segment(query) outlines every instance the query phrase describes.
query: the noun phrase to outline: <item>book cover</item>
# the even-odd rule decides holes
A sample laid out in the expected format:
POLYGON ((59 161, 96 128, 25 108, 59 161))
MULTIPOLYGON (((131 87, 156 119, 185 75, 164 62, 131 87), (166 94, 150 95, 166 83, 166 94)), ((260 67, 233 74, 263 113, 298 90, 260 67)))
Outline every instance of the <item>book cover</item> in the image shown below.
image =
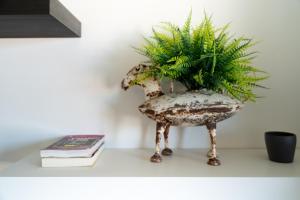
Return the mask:
POLYGON ((99 147, 104 141, 104 135, 69 135, 59 140, 53 144, 44 149, 43 148, 40 152, 41 157, 91 157, 91 156, 99 147))
POLYGON ((104 135, 69 135, 71 136, 66 136, 60 140, 51 145, 43 150, 81 150, 88 149, 92 147, 99 141, 104 138, 104 135))

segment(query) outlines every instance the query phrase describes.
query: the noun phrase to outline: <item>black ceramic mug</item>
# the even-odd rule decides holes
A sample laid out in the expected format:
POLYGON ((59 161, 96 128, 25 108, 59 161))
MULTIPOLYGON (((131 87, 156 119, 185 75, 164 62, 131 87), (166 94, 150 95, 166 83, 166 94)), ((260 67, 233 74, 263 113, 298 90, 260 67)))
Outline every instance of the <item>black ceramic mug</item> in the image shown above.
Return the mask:
POLYGON ((265 141, 269 158, 272 161, 283 163, 288 163, 293 162, 294 158, 295 151, 297 139, 296 135, 292 133, 287 132, 273 131, 268 131, 270 132, 265 132, 265 141))

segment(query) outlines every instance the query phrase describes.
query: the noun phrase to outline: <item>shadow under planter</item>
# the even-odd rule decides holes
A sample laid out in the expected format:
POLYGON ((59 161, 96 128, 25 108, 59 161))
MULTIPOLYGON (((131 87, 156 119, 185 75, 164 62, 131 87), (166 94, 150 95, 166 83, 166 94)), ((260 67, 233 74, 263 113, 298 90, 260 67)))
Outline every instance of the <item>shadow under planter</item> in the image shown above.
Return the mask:
POLYGON ((269 158, 271 161, 283 163, 289 163, 293 162, 294 158, 295 151, 297 139, 296 135, 292 133, 287 132, 275 131, 267 131, 269 132, 265 132, 265 141, 269 158))

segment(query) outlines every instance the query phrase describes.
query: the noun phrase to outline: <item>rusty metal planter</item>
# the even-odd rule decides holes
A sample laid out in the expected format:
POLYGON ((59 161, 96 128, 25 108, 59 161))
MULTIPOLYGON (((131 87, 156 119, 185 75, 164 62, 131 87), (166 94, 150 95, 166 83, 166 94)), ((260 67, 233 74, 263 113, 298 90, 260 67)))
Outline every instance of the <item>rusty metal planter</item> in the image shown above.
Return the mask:
MULTIPOLYGON (((144 89, 146 100, 143 104, 139 106, 139 111, 144 114, 157 123, 156 134, 156 146, 154 155, 149 159, 153 162, 160 163, 162 160, 161 154, 169 157, 173 153, 168 144, 169 126, 206 126, 210 135, 211 147, 207 155, 209 159, 207 163, 210 165, 216 166, 220 165, 220 161, 217 159, 216 144, 216 127, 217 123, 229 118, 242 108, 243 104, 239 101, 222 94, 207 90, 189 91, 182 93, 163 94, 160 83, 154 78, 144 80, 142 83, 136 83, 144 89), (161 135, 164 135, 165 147, 161 152, 160 145, 161 135)), ((145 65, 138 65, 129 71, 127 75, 122 82, 122 88, 126 90, 135 83, 138 76, 146 70, 149 67, 145 65)))

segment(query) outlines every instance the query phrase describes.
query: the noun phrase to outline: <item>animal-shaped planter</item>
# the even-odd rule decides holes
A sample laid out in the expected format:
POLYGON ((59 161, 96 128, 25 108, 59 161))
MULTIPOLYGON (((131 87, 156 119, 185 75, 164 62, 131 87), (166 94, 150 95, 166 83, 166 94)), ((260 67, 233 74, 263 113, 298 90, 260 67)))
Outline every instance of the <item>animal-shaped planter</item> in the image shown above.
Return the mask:
POLYGON ((149 69, 149 66, 141 65, 141 64, 132 68, 122 82, 122 87, 125 91, 134 83, 143 87, 145 94, 146 100, 143 104, 139 106, 139 110, 148 117, 156 121, 156 146, 155 153, 150 160, 157 163, 161 162, 162 160, 161 154, 165 156, 169 156, 173 153, 168 144, 168 135, 170 126, 206 126, 210 135, 211 147, 207 155, 209 159, 207 163, 210 165, 217 166, 221 164, 217 158, 216 145, 216 125, 217 123, 230 117, 242 108, 242 103, 227 96, 206 90, 191 91, 180 94, 164 94, 158 81, 154 78, 150 78, 145 80, 140 83, 136 82, 137 77, 149 69), (160 145, 161 135, 164 135, 165 147, 160 153, 160 145))

